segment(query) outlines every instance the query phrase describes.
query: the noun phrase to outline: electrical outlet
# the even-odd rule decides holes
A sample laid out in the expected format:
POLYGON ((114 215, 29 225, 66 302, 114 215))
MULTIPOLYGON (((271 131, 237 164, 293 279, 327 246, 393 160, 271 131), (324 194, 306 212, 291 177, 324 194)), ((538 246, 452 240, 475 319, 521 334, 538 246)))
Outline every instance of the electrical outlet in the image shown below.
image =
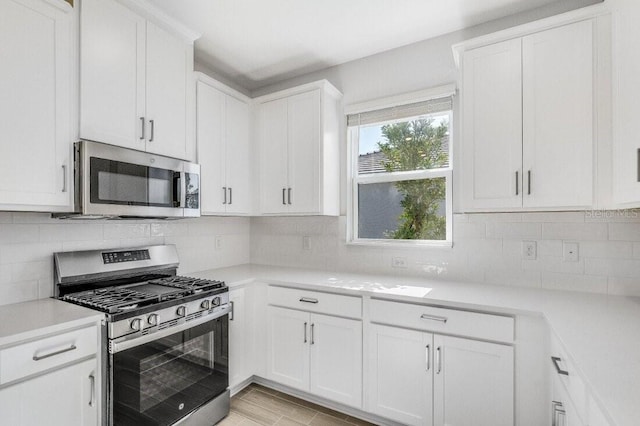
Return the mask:
POLYGON ((395 268, 406 268, 408 267, 407 258, 405 257, 393 257, 392 260, 392 267, 395 268))
POLYGON ((309 236, 303 236, 302 242, 302 246, 303 250, 311 250, 311 237, 309 236))
POLYGON ((537 243, 534 241, 523 241, 522 246, 522 255, 523 259, 528 260, 535 260, 537 257, 537 243))
POLYGON ((574 242, 564 242, 563 245, 563 260, 566 262, 577 262, 579 259, 579 251, 578 253, 579 248, 578 243, 574 242))
POLYGON ((216 236, 215 239, 215 249, 217 250, 221 250, 223 246, 223 241, 221 236, 216 236))

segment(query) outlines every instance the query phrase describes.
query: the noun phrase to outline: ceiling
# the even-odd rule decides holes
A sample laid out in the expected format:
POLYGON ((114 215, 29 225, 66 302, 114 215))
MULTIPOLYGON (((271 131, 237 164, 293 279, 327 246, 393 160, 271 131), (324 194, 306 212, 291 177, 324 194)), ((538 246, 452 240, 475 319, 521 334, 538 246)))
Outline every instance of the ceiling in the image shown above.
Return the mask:
POLYGON ((203 36, 195 44, 196 60, 227 78, 248 89, 253 90, 279 77, 288 78, 336 65, 510 15, 540 7, 560 0, 181 0, 149 0, 203 36))

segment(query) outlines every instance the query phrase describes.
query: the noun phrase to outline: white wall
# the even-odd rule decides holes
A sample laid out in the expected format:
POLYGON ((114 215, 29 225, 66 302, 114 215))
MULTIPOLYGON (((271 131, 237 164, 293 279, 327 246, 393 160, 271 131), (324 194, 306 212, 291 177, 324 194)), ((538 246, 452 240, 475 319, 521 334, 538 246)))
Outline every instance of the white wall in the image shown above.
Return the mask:
POLYGON ((201 270, 247 263, 249 259, 250 223, 248 218, 210 218, 206 217, 176 221, 77 221, 51 219, 49 214, 0 212, 0 305, 42 298, 52 297, 53 291, 53 252, 128 247, 152 244, 176 244, 181 263, 178 273, 185 274, 201 270), (222 236, 222 248, 215 251, 214 244, 215 236, 222 236))

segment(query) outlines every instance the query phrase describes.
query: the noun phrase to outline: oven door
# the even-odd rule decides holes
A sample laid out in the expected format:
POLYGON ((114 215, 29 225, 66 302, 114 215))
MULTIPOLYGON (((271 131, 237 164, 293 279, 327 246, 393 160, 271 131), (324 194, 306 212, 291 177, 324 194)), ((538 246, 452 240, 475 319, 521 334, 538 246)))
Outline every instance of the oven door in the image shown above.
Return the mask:
POLYGON ((110 414, 110 425, 125 426, 130 425, 141 426, 145 425, 154 426, 171 425, 224 392, 228 387, 228 314, 160 338, 145 343, 111 354, 109 370, 110 380, 110 401, 108 405, 110 414))

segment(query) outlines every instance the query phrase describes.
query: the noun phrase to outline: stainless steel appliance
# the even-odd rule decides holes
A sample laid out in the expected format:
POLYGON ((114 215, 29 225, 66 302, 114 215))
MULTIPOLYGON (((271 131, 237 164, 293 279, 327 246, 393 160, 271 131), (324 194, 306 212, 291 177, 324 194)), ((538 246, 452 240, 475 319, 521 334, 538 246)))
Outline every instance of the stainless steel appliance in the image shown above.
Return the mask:
POLYGON ((105 312, 104 343, 103 353, 105 361, 105 424, 118 426, 213 425, 229 413, 228 365, 228 317, 231 310, 228 289, 224 282, 177 276, 178 256, 174 245, 165 245, 122 249, 54 253, 56 298, 105 312))
POLYGON ((59 218, 92 217, 96 218, 113 217, 121 218, 134 217, 167 218, 200 217, 200 166, 190 162, 163 156, 90 141, 82 141, 75 144, 74 166, 75 186, 75 211, 71 214, 55 214, 59 218))

